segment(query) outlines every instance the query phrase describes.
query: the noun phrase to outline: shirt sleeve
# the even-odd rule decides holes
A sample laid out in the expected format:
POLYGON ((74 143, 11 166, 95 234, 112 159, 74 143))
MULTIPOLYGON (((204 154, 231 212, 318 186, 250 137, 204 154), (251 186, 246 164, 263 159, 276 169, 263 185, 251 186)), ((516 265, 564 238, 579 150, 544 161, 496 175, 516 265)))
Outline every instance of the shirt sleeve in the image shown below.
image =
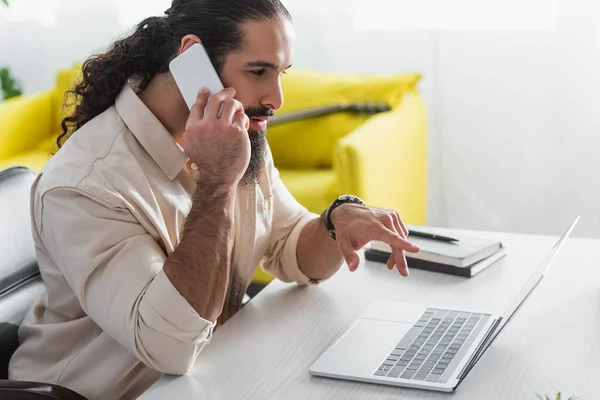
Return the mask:
POLYGON ((266 167, 271 178, 273 209, 273 222, 269 248, 262 266, 265 271, 285 282, 296 282, 302 286, 312 282, 299 268, 297 254, 298 242, 303 229, 310 222, 318 218, 318 215, 310 212, 297 201, 281 181, 278 170, 274 165, 270 150, 267 154, 266 167))
POLYGON ((47 251, 76 295, 85 313, 103 330, 146 365, 160 372, 170 374, 185 374, 192 366, 198 354, 211 339, 214 323, 203 319, 172 284, 163 271, 167 255, 154 238, 149 234, 126 208, 115 207, 77 188, 58 188, 45 193, 41 200, 41 212, 37 226, 39 236, 44 243, 47 251))

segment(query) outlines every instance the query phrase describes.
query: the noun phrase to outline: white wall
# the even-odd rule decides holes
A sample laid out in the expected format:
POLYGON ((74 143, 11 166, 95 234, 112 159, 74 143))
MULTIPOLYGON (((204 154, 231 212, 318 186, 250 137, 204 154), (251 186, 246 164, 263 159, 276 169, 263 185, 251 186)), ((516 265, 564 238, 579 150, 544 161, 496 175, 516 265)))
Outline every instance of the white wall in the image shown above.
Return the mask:
MULTIPOLYGON (((554 29, 537 31, 505 31, 497 30, 463 31, 422 29, 418 30, 359 30, 354 27, 352 2, 344 0, 287 0, 287 4, 294 17, 298 36, 295 65, 299 67, 378 73, 417 71, 424 75, 420 88, 429 108, 430 134, 429 224, 446 226, 559 234, 576 214, 583 217, 575 234, 600 238, 600 138, 599 131, 600 89, 600 16, 593 0, 558 0, 558 24, 554 29)), ((143 16, 162 13, 169 5, 169 0, 109 0, 12 0, 12 9, 21 4, 21 12, 0 11, 0 65, 8 62, 23 80, 28 94, 51 87, 55 72, 103 47, 143 16), (31 9, 46 8, 37 18, 43 23, 22 20, 31 17, 31 9)), ((379 0, 371 0, 388 16, 392 8, 379 0)), ((398 27, 402 26, 402 15, 398 14, 398 27)))

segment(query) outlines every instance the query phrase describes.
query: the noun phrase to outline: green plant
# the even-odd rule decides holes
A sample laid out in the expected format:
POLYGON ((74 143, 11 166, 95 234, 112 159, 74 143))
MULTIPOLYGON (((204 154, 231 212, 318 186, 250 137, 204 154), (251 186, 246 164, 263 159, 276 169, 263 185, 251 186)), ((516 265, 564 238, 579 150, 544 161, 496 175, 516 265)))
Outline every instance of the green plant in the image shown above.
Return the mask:
POLYGON ((4 100, 14 97, 22 95, 22 88, 21 84, 11 73, 10 69, 6 67, 2 67, 0 70, 0 88, 3 94, 4 100))
MULTIPOLYGON (((540 396, 542 395, 537 394, 537 397, 541 400, 553 400, 550 396, 546 395, 545 396, 545 397, 540 396)), ((561 392, 559 392, 556 394, 556 398, 554 400, 559 400, 563 400, 563 398, 561 392)), ((567 399, 566 397, 564 400, 577 400, 578 399, 574 396, 572 396, 567 399)))
MULTIPOLYGON (((11 73, 10 69, 7 67, 2 67, 0 70, 0 89, 2 92, 4 100, 14 97, 22 95, 22 88, 21 84, 11 73)), ((2 2, 7 8, 9 4, 8 0, 2 0, 2 2)))

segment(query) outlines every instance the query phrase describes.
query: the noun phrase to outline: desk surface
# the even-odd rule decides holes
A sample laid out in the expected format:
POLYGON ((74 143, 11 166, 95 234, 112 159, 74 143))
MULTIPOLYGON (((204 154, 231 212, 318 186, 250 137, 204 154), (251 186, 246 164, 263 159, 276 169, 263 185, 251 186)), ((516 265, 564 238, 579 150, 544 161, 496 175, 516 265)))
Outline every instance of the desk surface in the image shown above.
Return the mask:
POLYGON ((301 287, 276 281, 270 284, 243 309, 217 332, 188 375, 180 377, 165 376, 140 398, 145 399, 343 399, 535 399, 537 393, 550 395, 560 391, 568 397, 574 395, 587 399, 600 399, 600 240, 570 238, 566 243, 549 273, 476 365, 455 393, 450 394, 315 377, 309 375, 308 368, 329 345, 334 342, 373 300, 390 300, 483 309, 500 313, 505 309, 555 242, 557 237, 493 233, 478 233, 502 240, 509 253, 502 261, 470 279, 412 269, 409 278, 403 278, 395 271, 388 271, 383 264, 364 262, 357 272, 351 273, 344 267, 330 280, 317 286, 301 287))

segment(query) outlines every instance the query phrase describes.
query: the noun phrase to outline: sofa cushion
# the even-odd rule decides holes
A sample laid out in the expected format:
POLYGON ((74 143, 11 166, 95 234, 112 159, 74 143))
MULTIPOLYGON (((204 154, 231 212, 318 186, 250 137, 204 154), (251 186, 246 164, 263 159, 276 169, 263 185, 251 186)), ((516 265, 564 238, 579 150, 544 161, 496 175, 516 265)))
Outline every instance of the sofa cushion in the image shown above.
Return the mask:
POLYGON ((51 119, 51 91, 38 94, 14 98, 2 103, 0 109, 0 120, 2 124, 0 127, 0 160, 4 159, 29 150, 36 147, 39 143, 51 135, 49 123, 51 119))
POLYGON ((30 151, 32 152, 20 153, 11 157, 7 158, 0 159, 0 170, 1 170, 16 166, 23 166, 28 168, 37 173, 39 173, 50 159, 51 155, 49 152, 39 151, 30 151))
MULTIPOLYGON (((297 70, 291 69, 281 80, 284 97, 284 104, 278 115, 293 111, 303 110, 315 107, 360 102, 384 102, 393 108, 398 106, 404 93, 414 88, 421 76, 415 74, 400 74, 389 76, 382 76, 297 70)), ((275 162, 278 167, 301 168, 331 168, 333 150, 338 139, 346 135, 364 123, 370 116, 350 113, 337 113, 332 115, 276 125, 269 128, 268 138, 275 162)))
POLYGON ((341 195, 338 191, 335 172, 331 169, 313 169, 309 170, 291 169, 279 169, 281 179, 285 185, 299 203, 306 207, 309 211, 320 214, 330 205, 333 199, 341 195))

